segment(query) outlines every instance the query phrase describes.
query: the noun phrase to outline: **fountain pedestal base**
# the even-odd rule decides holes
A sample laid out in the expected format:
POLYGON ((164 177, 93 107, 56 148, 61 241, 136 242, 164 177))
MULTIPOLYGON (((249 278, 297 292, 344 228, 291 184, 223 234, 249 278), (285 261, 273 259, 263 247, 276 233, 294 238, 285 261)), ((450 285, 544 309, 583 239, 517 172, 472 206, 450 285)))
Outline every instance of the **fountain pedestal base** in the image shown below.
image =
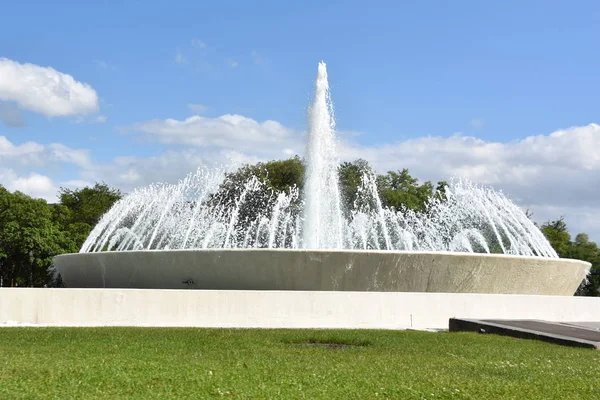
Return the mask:
POLYGON ((238 290, 361 291, 510 294, 528 294, 572 296, 583 279, 590 264, 582 261, 566 259, 449 252, 409 252, 342 250, 240 249, 151 251, 128 251, 68 254, 55 257, 53 262, 68 288, 205 289, 238 290))
POLYGON ((2 288, 0 292, 0 326, 15 325, 59 326, 215 327, 224 328, 329 328, 352 329, 408 329, 429 330, 448 329, 449 318, 486 319, 534 319, 550 321, 600 321, 600 298, 583 297, 433 293, 289 291, 178 290, 102 289, 64 289, 2 288))

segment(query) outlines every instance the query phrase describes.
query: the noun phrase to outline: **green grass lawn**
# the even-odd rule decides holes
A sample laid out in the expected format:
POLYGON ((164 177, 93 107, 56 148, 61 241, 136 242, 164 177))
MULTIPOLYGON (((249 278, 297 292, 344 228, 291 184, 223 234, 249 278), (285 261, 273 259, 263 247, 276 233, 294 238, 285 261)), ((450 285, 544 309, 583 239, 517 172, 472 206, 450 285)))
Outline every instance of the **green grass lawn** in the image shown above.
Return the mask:
POLYGON ((245 398, 408 399, 600 399, 600 351, 572 348, 539 342, 471 333, 434 333, 410 331, 373 331, 189 329, 120 328, 0 328, 0 399, 68 398, 78 399, 95 398, 119 399, 132 398, 211 398, 216 397, 245 398), (352 345, 333 347, 313 345, 322 341, 352 345))

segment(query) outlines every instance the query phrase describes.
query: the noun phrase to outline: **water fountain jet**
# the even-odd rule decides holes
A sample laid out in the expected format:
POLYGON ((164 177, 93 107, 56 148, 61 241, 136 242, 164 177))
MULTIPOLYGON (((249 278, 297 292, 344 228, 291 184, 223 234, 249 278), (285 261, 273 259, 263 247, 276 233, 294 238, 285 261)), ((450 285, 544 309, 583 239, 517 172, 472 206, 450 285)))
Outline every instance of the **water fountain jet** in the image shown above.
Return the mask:
POLYGON ((270 290, 497 293, 572 295, 586 274, 589 264, 580 261, 560 259, 540 231, 524 213, 502 193, 459 180, 453 182, 442 196, 432 198, 423 212, 390 209, 382 205, 374 177, 366 175, 358 191, 359 201, 353 210, 342 210, 339 182, 334 118, 325 63, 319 63, 314 97, 309 113, 309 133, 305 157, 306 175, 303 193, 294 188, 286 192, 275 193, 256 177, 251 177, 226 201, 215 201, 213 195, 221 186, 226 175, 220 170, 199 170, 176 184, 157 184, 138 189, 115 204, 92 231, 79 253, 57 256, 53 262, 68 287, 237 289, 270 290))

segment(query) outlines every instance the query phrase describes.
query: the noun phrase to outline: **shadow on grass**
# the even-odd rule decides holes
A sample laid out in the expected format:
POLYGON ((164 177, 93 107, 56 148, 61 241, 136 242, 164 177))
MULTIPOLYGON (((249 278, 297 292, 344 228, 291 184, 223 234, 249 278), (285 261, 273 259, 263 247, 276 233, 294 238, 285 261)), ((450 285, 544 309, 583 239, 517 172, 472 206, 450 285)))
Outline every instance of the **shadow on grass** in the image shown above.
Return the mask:
POLYGON ((333 336, 327 336, 323 337, 296 338, 292 340, 284 339, 283 343, 296 346, 317 347, 321 347, 337 349, 356 347, 364 347, 369 346, 373 343, 367 340, 363 340, 352 338, 345 338, 333 336))

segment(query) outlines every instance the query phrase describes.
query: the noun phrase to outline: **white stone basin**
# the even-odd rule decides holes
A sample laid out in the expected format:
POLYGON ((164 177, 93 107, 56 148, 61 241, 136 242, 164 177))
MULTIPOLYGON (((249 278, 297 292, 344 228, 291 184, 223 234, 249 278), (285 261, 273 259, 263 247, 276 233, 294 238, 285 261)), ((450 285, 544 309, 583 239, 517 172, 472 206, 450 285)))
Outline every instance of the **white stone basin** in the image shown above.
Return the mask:
POLYGON ((420 292, 559 295, 573 295, 591 264, 578 260, 486 254, 439 252, 415 252, 331 250, 249 249, 130 251, 67 254, 54 257, 54 263, 68 288, 129 288, 259 290, 340 291, 420 292))

